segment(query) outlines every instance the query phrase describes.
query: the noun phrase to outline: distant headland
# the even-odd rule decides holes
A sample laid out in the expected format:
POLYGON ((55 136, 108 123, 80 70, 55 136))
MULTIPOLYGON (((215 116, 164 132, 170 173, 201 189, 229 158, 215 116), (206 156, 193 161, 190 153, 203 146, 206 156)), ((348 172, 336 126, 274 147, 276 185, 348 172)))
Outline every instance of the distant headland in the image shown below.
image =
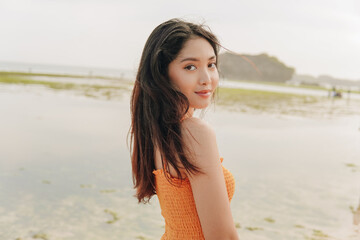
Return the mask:
POLYGON ((357 81, 336 78, 326 75, 321 75, 317 77, 309 75, 298 75, 295 68, 287 65, 274 56, 271 56, 265 53, 257 55, 239 54, 228 52, 219 54, 219 71, 221 77, 228 80, 243 81, 266 82, 281 82, 296 85, 310 85, 330 88, 335 86, 341 88, 360 88, 360 79, 357 81))

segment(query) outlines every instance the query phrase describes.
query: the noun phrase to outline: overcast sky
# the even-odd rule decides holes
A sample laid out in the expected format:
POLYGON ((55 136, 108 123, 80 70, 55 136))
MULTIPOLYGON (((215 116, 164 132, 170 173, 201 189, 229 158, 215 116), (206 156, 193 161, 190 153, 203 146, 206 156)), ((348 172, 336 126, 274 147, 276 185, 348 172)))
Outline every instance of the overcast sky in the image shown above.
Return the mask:
POLYGON ((223 46, 239 53, 253 54, 266 53, 275 56, 286 64, 296 68, 297 73, 314 75, 327 74, 339 78, 360 79, 360 0, 304 0, 300 1, 288 0, 223 0, 219 1, 207 0, 180 0, 176 1, 166 0, 54 0, 0 0, 0 61, 69 65, 93 67, 103 67, 134 70, 138 64, 144 43, 151 32, 157 25, 171 18, 178 17, 197 22, 205 22, 219 38, 223 46))

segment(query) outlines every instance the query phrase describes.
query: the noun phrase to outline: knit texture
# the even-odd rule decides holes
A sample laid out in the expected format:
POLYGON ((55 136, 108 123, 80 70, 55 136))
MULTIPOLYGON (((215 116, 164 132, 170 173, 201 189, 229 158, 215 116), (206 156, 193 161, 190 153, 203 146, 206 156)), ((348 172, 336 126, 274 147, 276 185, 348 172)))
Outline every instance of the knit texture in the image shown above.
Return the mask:
MULTIPOLYGON (((156 193, 161 207, 161 213, 165 220, 165 232, 160 240, 197 240, 204 239, 204 237, 201 226, 191 188, 190 182, 187 178, 183 179, 181 185, 180 184, 181 180, 170 176, 170 174, 162 169, 152 171, 155 176, 156 193), (165 176, 167 173, 174 184, 169 183, 165 176)), ((224 176, 229 200, 230 202, 235 192, 235 181, 233 176, 226 168, 222 166, 224 176)), ((222 156, 219 160, 223 161, 222 156)))

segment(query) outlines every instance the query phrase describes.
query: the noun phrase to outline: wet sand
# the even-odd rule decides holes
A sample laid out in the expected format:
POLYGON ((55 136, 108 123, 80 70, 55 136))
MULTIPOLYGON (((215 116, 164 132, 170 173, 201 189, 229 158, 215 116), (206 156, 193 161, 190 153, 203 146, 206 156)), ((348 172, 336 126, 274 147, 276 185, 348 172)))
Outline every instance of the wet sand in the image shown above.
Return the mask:
MULTIPOLYGON (((152 198, 151 205, 138 205, 133 195, 129 154, 126 144, 126 135, 130 124, 129 103, 129 93, 122 93, 121 98, 113 99, 87 97, 76 92, 56 91, 40 86, 32 86, 0 84, 0 131, 4 137, 0 138, 2 149, 0 156, 0 239, 114 239, 159 239, 164 230, 164 224, 156 197, 152 198)), ((354 114, 313 115, 307 116, 255 111, 242 112, 228 107, 218 106, 207 111, 206 118, 215 128, 220 153, 224 160, 223 164, 234 174, 236 181, 236 191, 231 205, 234 218, 241 239, 359 239, 359 227, 353 224, 352 208, 356 210, 360 195, 360 117, 354 114)))

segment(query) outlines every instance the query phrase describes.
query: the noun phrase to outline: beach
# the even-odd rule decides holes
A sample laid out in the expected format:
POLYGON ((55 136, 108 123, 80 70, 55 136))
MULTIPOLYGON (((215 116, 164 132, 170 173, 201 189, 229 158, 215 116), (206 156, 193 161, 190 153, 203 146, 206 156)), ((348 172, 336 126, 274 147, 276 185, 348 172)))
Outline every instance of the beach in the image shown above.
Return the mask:
MULTIPOLYGON (((0 131, 4 137, 0 138, 2 149, 0 156, 0 239, 49 239, 73 240, 78 239, 159 239, 164 231, 164 222, 156 196, 146 205, 138 204, 132 187, 130 155, 126 140, 130 124, 130 100, 131 82, 95 79, 71 79, 57 84, 53 77, 24 79, 19 82, 0 82, 0 131), (25 81, 39 81, 31 83, 25 81)), ((241 239, 265 240, 276 239, 332 239, 351 240, 359 239, 360 233, 359 225, 353 225, 353 215, 359 204, 360 192, 360 105, 357 99, 329 99, 325 96, 300 95, 259 90, 224 87, 218 91, 217 104, 211 106, 205 115, 205 120, 210 122, 216 132, 220 154, 224 159, 223 165, 233 173, 236 181, 235 194, 231 204, 234 221, 241 239)))

